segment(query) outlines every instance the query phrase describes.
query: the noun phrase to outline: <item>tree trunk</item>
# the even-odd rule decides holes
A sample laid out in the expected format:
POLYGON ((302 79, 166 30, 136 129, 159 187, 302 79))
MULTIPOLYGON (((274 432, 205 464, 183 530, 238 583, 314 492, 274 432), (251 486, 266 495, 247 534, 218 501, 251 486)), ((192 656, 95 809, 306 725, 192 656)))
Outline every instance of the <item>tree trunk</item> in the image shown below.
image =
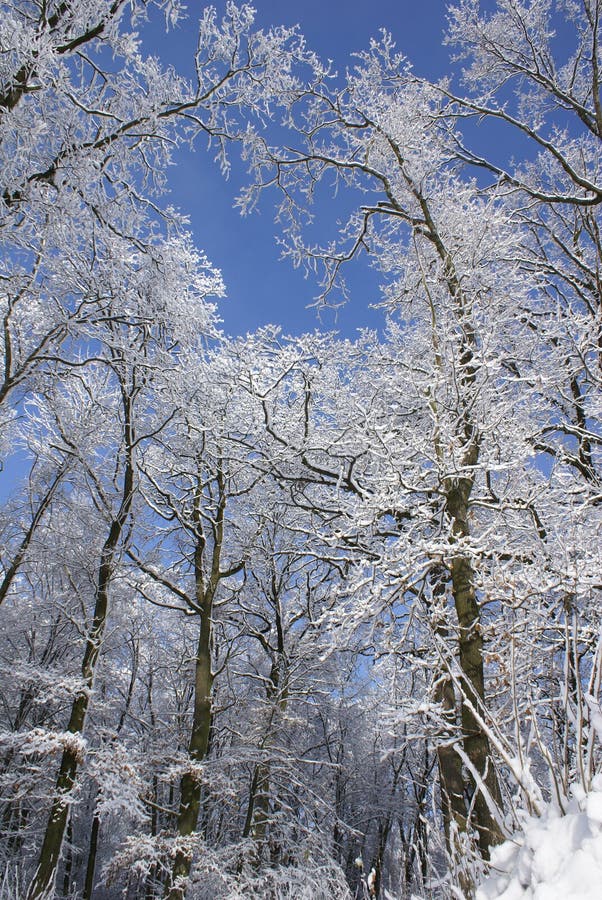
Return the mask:
MULTIPOLYGON (((211 723, 211 694, 213 678, 211 667, 210 637, 211 633, 211 599, 206 599, 201 619, 195 667, 195 688, 193 720, 189 749, 190 760, 194 763, 199 763, 205 758, 208 748, 211 723)), ((180 781, 180 805, 177 823, 178 834, 182 837, 189 837, 196 829, 199 815, 201 794, 201 782, 193 772, 185 772, 180 781)), ((192 861, 192 853, 180 849, 175 858, 172 873, 172 882, 166 893, 167 900, 183 900, 186 892, 186 882, 189 875, 192 861)))
MULTIPOLYGON (((74 786, 79 761, 79 756, 76 747, 66 746, 63 752, 55 789, 55 798, 52 805, 40 853, 37 871, 28 891, 28 900, 35 900, 53 888, 70 806, 69 794, 74 786)), ((87 688, 85 692, 78 695, 73 704, 67 729, 70 733, 78 736, 82 735, 88 710, 96 663, 99 653, 106 622, 107 612, 108 590, 111 574, 110 560, 113 556, 106 542, 103 554, 95 609, 93 626, 88 638, 82 666, 82 676, 87 688)), ((116 530, 112 527, 111 536, 116 530)))
POLYGON ((259 748, 266 756, 265 760, 257 764, 253 775, 243 837, 251 836, 256 845, 255 862, 258 867, 261 860, 261 847, 265 844, 270 815, 270 796, 271 766, 267 753, 273 741, 274 722, 286 713, 288 702, 287 674, 285 668, 285 639, 277 578, 273 572, 271 590, 271 601, 275 616, 276 645, 272 650, 272 659, 269 678, 266 687, 266 699, 269 709, 269 717, 264 736, 259 748))
MULTIPOLYGON (((467 830, 467 813, 464 794, 465 788, 461 760, 454 747, 452 742, 457 731, 457 701, 453 681, 442 664, 437 672, 433 692, 433 700, 440 708, 446 735, 436 751, 439 774, 439 781, 446 846, 450 859, 454 860, 461 851, 454 836, 467 830)), ((449 643, 449 629, 446 619, 446 582, 448 574, 443 566, 439 565, 431 572, 431 586, 435 608, 433 627, 436 635, 446 647, 449 643)))
MULTIPOLYGON (((67 731, 78 737, 83 734, 93 686, 95 670, 101 647, 107 619, 110 587, 123 531, 129 516, 133 497, 134 477, 132 405, 131 398, 122 383, 122 396, 124 416, 124 441, 125 457, 122 492, 119 510, 112 523, 100 556, 93 622, 87 638, 81 672, 85 688, 76 698, 73 703, 67 731)), ((73 789, 80 760, 77 743, 64 747, 55 788, 55 794, 45 832, 37 869, 28 891, 27 900, 36 900, 53 889, 70 807, 69 794, 73 789)))
POLYGON ((100 820, 95 810, 93 817, 90 835, 89 848, 83 895, 83 900, 91 900, 94 886, 94 878, 98 846, 98 842, 100 827, 100 820))
MULTIPOLYGON (((442 810, 447 848, 452 859, 457 851, 453 837, 454 826, 459 832, 465 832, 467 825, 467 813, 464 796, 464 782, 461 761, 452 744, 446 741, 437 747, 437 757, 442 810)), ((450 732, 456 729, 456 699, 452 681, 446 673, 440 672, 433 699, 440 704, 444 721, 449 724, 450 732)))
MULTIPOLYGON (((427 200, 416 187, 416 195, 426 220, 430 237, 443 264, 444 278, 462 336, 457 356, 458 383, 461 389, 454 429, 461 446, 459 475, 442 477, 446 511, 451 520, 450 542, 453 550, 448 566, 451 589, 458 625, 458 658, 462 676, 461 719, 464 751, 494 805, 501 810, 501 795, 492 759, 488 737, 472 711, 482 710, 485 699, 485 685, 480 611, 477 599, 475 574, 470 556, 457 545, 470 536, 469 519, 470 498, 474 483, 474 474, 480 458, 480 437, 472 418, 472 407, 479 390, 477 382, 478 364, 475 359, 478 344, 471 318, 471 301, 464 294, 452 257, 448 252, 431 215, 427 200)), ((437 752, 440 773, 443 811, 448 848, 454 857, 451 839, 452 823, 462 833, 469 827, 463 788, 471 789, 473 808, 471 823, 476 827, 480 852, 483 858, 489 859, 489 846, 503 841, 503 835, 482 790, 472 777, 465 783, 461 762, 452 746, 440 746, 437 752)), ((444 715, 454 725, 456 705, 455 689, 449 673, 441 670, 436 694, 444 715)), ((435 307, 431 304, 433 350, 438 371, 444 377, 444 373, 435 307)), ((434 433, 434 449, 442 472, 451 470, 441 442, 439 424, 434 433)), ((442 619, 435 628, 449 647, 449 638, 447 624, 442 619)), ((440 411, 433 395, 429 402, 437 423, 440 411)), ((439 582, 442 590, 443 580, 438 572, 439 582)))
POLYGON ((69 814, 66 836, 67 849, 64 869, 62 893, 64 897, 69 897, 71 889, 72 872, 73 868, 73 850, 72 846, 73 838, 73 817, 69 814))
POLYGON ((378 841, 375 855, 374 855, 371 868, 374 872, 374 877, 370 891, 370 896, 377 899, 381 897, 382 878, 384 857, 392 823, 392 815, 390 812, 384 821, 380 822, 378 828, 378 841))
MULTIPOLYGON (((93 812, 83 896, 83 900, 91 900, 93 894, 96 863, 99 842, 100 824, 100 818, 97 812, 98 791, 93 800, 93 812)), ((132 667, 125 701, 114 734, 111 738, 110 745, 117 741, 125 723, 131 704, 138 671, 138 645, 133 640, 132 644, 133 652, 132 667)))
MULTIPOLYGON (((493 764, 488 736, 473 712, 483 708, 485 697, 485 686, 482 637, 479 608, 475 586, 475 574, 470 557, 463 553, 459 553, 451 559, 450 570, 453 596, 459 627, 458 642, 463 694, 461 712, 464 751, 484 785, 490 800, 501 811, 501 795, 496 773, 493 764)), ((483 858, 489 859, 489 846, 502 842, 504 837, 499 825, 491 810, 485 794, 471 777, 473 812, 472 819, 478 833, 479 848, 483 858)), ((469 536, 468 516, 472 479, 459 477, 447 492, 447 506, 449 514, 453 517, 452 534, 453 539, 461 539, 469 536)))
MULTIPOLYGON (((201 476, 199 475, 198 487, 194 508, 194 519, 197 536, 194 557, 195 581, 195 606, 200 612, 200 624, 195 665, 193 721, 188 751, 192 764, 199 764, 206 756, 208 751, 212 717, 211 698, 213 679, 211 664, 211 645, 213 602, 221 578, 220 567, 220 558, 223 542, 223 527, 226 501, 224 476, 219 470, 217 478, 219 497, 213 529, 213 544, 209 577, 206 582, 204 553, 206 545, 206 539, 203 532, 201 476)), ((197 828, 201 797, 201 783, 196 772, 184 772, 180 782, 180 804, 177 822, 178 835, 183 838, 190 837, 197 828)), ((165 893, 166 900, 183 900, 192 863, 192 852, 184 847, 176 853, 171 878, 165 893)))

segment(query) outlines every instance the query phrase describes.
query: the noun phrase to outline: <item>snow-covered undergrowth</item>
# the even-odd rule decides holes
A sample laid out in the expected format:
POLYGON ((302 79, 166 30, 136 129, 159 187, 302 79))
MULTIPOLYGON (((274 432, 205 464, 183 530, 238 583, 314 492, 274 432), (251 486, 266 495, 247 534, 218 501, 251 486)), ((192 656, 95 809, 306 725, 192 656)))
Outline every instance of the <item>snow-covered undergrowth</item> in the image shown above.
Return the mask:
POLYGON ((538 900, 598 900, 602 895, 602 775, 594 779, 592 791, 587 794, 576 787, 564 815, 552 805, 548 806, 542 816, 537 818, 525 816, 523 830, 494 850, 492 856, 492 873, 477 891, 477 900, 518 900, 523 897, 538 900))

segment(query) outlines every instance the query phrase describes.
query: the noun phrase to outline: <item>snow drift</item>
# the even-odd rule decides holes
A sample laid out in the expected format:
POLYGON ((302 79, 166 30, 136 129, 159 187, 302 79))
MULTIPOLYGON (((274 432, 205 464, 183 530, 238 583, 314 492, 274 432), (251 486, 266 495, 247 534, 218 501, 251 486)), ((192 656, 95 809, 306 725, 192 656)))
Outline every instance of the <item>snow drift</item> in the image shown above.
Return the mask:
POLYGON ((536 818, 525 815, 523 830, 495 849, 492 854, 492 873, 477 891, 477 900, 518 900, 523 897, 538 900, 598 900, 602 891, 602 774, 594 778, 592 791, 587 794, 580 788, 573 787, 573 796, 563 813, 553 805, 549 805, 541 817, 536 818))

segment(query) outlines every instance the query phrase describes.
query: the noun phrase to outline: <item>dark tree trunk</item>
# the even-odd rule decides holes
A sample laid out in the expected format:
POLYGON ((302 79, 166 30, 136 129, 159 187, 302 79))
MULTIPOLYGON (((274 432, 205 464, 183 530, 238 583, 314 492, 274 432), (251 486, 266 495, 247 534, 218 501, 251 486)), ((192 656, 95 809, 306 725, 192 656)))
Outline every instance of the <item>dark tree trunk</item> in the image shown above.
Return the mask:
MULTIPOLYGON (((206 756, 208 748, 211 723, 211 694, 213 677, 211 669, 210 636, 211 626, 211 602, 203 608, 195 668, 195 690, 193 720, 189 749, 189 756, 192 763, 200 763, 206 756)), ((187 772, 181 777, 180 788, 180 805, 177 823, 178 834, 183 838, 193 834, 196 829, 199 816, 201 793, 201 783, 194 773, 187 772)), ((191 854, 182 850, 176 854, 172 872, 172 884, 166 895, 169 900, 183 900, 186 892, 186 882, 190 871, 192 860, 191 854)))
MULTIPOLYGON (((462 672, 462 691, 461 718, 464 750, 468 759, 474 768, 495 807, 501 811, 501 794, 494 766, 488 737, 474 711, 483 710, 485 699, 485 685, 481 620, 475 585, 476 579, 472 563, 468 556, 460 553, 452 558, 450 568, 453 596, 459 628, 458 642, 460 667, 462 672)), ((489 859, 489 846, 502 842, 503 834, 484 793, 471 777, 473 812, 472 820, 477 830, 480 852, 485 859, 489 859)), ((453 518, 452 534, 455 539, 469 536, 468 516, 472 479, 462 478, 447 492, 447 510, 453 518)))
MULTIPOLYGON (((122 396, 124 415, 124 439, 125 457, 122 492, 119 510, 110 527, 109 532, 101 553, 97 582, 93 623, 87 638, 81 671, 85 689, 73 702, 67 731, 78 737, 83 734, 93 686, 95 670, 101 647, 107 620, 109 601, 109 593, 123 532, 129 517, 133 496, 134 478, 132 400, 122 383, 122 396)), ((78 752, 75 745, 64 747, 55 788, 55 793, 39 857, 38 867, 28 890, 27 900, 36 900, 53 889, 70 807, 69 796, 74 786, 79 762, 78 752)))
MULTIPOLYGON (((209 576, 205 577, 205 555, 206 540, 203 530, 201 479, 199 475, 199 488, 195 501, 194 517, 197 537, 194 559, 195 577, 195 608, 200 611, 200 623, 195 665, 193 718, 188 753, 193 766, 202 762, 208 754, 212 715, 212 696, 213 674, 211 664, 211 646, 213 602, 222 575, 220 571, 220 557, 222 552, 225 508, 226 504, 225 483, 221 470, 216 478, 219 497, 213 529, 213 540, 209 576)), ((177 834, 184 839, 196 831, 200 809, 202 784, 197 775, 192 771, 184 773, 180 782, 180 804, 177 822, 177 834)), ((166 889, 165 896, 168 900, 184 900, 192 862, 192 853, 186 849, 181 849, 176 854, 172 870, 172 878, 166 889)))

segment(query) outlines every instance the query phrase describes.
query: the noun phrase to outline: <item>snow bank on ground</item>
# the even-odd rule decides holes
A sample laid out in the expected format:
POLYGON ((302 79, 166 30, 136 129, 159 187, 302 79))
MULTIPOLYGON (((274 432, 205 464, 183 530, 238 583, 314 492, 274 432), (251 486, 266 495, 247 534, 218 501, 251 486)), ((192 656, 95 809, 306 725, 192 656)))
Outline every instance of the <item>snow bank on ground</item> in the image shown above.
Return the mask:
POLYGON ((535 900, 598 900, 602 895, 602 775, 594 779, 592 791, 586 795, 582 790, 576 788, 564 815, 550 805, 539 819, 526 816, 523 831, 494 850, 492 856, 493 872, 477 891, 477 900, 521 900, 526 897, 535 900))

